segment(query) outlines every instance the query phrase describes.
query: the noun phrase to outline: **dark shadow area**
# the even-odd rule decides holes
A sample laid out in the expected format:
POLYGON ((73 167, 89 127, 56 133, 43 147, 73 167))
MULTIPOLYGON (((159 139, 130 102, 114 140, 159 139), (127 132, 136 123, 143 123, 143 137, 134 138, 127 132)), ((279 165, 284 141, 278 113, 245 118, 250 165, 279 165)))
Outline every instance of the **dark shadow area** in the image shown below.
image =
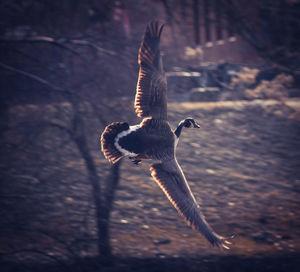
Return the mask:
POLYGON ((125 258, 115 257, 112 263, 102 265, 97 263, 97 259, 93 258, 84 259, 73 261, 59 265, 20 263, 4 263, 1 271, 6 272, 21 272, 25 271, 48 272, 60 271, 65 272, 71 271, 76 272, 100 271, 109 272, 122 271, 127 272, 131 271, 150 272, 170 271, 177 272, 181 271, 190 272, 203 271, 212 272, 229 271, 236 272, 240 271, 247 272, 263 272, 267 271, 278 272, 294 272, 298 271, 300 263, 300 254, 282 254, 284 255, 246 257, 229 255, 230 256, 215 256, 211 255, 207 256, 201 256, 173 258, 163 257, 165 258, 148 258, 144 259, 140 258, 125 258))

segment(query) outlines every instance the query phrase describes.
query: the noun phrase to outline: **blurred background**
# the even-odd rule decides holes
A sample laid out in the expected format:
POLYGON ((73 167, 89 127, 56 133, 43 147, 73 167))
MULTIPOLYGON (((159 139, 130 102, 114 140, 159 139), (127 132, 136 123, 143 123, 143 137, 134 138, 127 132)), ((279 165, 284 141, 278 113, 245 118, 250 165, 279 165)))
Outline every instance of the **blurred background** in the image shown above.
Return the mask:
POLYGON ((170 271, 297 271, 300 264, 300 76, 300 0, 212 0, 118 0, 60 0, 0 0, 0 118, 1 144, 0 167, 1 171, 0 192, 0 271, 170 271), (146 25, 155 18, 166 24, 161 39, 161 49, 169 87, 169 120, 172 127, 187 116, 193 116, 201 126, 201 130, 184 132, 178 147, 178 159, 207 220, 218 233, 225 236, 235 235, 231 249, 226 251, 211 247, 199 233, 188 228, 151 177, 149 172, 150 162, 145 162, 138 166, 126 159, 112 166, 104 157, 100 149, 100 136, 105 126, 114 121, 126 121, 132 125, 141 122, 134 114, 133 105, 138 72, 137 56, 140 43, 146 25))

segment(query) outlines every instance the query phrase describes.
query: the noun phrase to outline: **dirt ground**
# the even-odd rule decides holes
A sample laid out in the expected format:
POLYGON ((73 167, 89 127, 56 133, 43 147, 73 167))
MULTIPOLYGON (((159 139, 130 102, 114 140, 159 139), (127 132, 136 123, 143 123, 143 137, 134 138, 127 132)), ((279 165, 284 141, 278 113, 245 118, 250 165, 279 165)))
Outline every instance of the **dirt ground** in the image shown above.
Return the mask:
MULTIPOLYGON (((171 124, 175 125, 178 121, 188 116, 194 117, 201 125, 201 130, 184 130, 177 152, 178 160, 185 173, 196 198, 200 203, 207 220, 219 234, 227 236, 235 235, 230 251, 222 251, 216 248, 212 248, 200 234, 188 228, 151 178, 149 172, 149 163, 144 163, 139 167, 124 159, 122 167, 122 179, 117 193, 114 211, 112 217, 112 243, 116 256, 132 256, 140 258, 189 258, 196 255, 203 256, 215 255, 218 261, 225 263, 229 260, 248 258, 256 261, 264 267, 264 262, 258 261, 265 258, 275 270, 289 271, 275 264, 285 256, 299 256, 300 248, 300 215, 298 211, 300 204, 299 198, 300 172, 300 121, 295 110, 299 110, 299 104, 292 100, 287 107, 273 101, 253 102, 191 103, 169 104, 171 124)), ((215 267, 210 271, 226 271, 215 267)), ((232 271, 243 271, 236 268, 232 271)), ((287 260, 286 265, 292 265, 287 260)))
MULTIPOLYGON (((234 235, 230 251, 211 247, 201 234, 189 228, 171 205, 163 193, 152 179, 149 172, 150 162, 145 162, 137 166, 127 159, 123 160, 121 168, 121 179, 116 195, 111 221, 111 242, 115 259, 109 266, 98 267, 92 258, 81 261, 80 266, 85 266, 88 271, 298 271, 300 256, 300 216, 299 212, 300 202, 300 100, 290 100, 285 106, 277 101, 261 101, 194 103, 169 103, 169 117, 171 125, 175 127, 178 122, 188 116, 194 117, 201 126, 199 130, 184 130, 177 151, 178 159, 207 220, 216 232, 224 236, 234 235)), ((95 155, 98 159, 99 167, 106 162, 99 150, 95 150, 95 155)), ((45 266, 28 266, 26 271, 45 271, 45 266)), ((77 161, 71 164, 79 170, 83 162, 77 161)), ((73 271, 79 266, 75 263, 70 263, 69 269, 73 271)), ((59 271, 58 267, 47 266, 47 271, 59 271)), ((23 271, 17 264, 10 271, 23 271)))

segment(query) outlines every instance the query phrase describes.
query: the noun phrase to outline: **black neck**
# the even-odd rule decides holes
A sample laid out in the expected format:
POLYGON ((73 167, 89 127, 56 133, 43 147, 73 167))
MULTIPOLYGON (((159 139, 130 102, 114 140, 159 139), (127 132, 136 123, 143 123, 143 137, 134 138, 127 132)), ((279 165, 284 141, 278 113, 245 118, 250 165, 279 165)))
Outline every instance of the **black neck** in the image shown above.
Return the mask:
POLYGON ((177 128, 174 133, 176 133, 174 134, 178 137, 176 138, 179 138, 184 124, 182 123, 184 122, 180 122, 177 128))

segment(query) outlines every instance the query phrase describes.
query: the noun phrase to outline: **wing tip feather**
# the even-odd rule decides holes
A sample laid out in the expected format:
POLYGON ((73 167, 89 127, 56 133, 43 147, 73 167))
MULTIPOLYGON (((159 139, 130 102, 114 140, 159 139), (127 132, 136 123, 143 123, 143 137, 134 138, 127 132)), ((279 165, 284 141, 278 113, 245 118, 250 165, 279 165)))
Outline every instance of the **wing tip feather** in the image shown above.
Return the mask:
POLYGON ((159 48, 160 38, 165 24, 161 22, 158 20, 154 20, 147 24, 146 29, 144 33, 139 51, 138 58, 138 63, 140 66, 143 62, 149 66, 153 65, 154 57, 156 53, 156 52, 159 48))
MULTIPOLYGON (((172 196, 172 193, 168 187, 166 181, 163 180, 166 179, 165 174, 169 177, 174 175, 167 171, 161 163, 157 163, 150 166, 151 175, 156 182, 163 191, 172 204, 176 209, 180 215, 184 218, 186 223, 191 227, 196 230, 201 232, 206 238, 212 246, 215 246, 219 248, 223 248, 228 250, 230 249, 229 244, 230 246, 231 242, 227 241, 234 237, 232 236, 228 238, 221 236, 214 232, 212 228, 208 224, 198 208, 195 210, 190 210, 190 214, 186 213, 186 209, 180 205, 180 200, 176 199, 176 197, 172 196)), ((175 184, 171 186, 176 186, 175 184)))

